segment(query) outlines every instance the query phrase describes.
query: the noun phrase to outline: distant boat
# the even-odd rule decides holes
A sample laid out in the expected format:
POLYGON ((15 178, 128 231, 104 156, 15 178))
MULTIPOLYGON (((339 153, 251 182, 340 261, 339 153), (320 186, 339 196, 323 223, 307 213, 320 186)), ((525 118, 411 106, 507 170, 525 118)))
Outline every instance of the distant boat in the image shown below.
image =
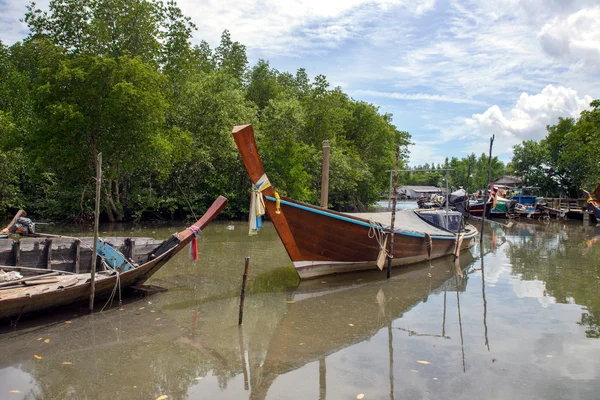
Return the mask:
MULTIPOLYGON (((301 279, 318 277, 324 275, 377 268, 377 259, 384 255, 386 233, 389 229, 391 213, 365 213, 353 214, 338 212, 280 196, 269 182, 262 165, 251 125, 233 127, 233 136, 242 158, 253 184, 253 202, 251 212, 256 205, 265 209, 273 223, 301 279)), ((396 212, 393 260, 393 265, 406 265, 453 254, 458 243, 461 248, 467 248, 473 238, 477 236, 477 229, 469 224, 458 234, 429 223, 412 210, 396 212), (433 246, 429 247, 432 254, 428 254, 428 242, 433 246)), ((256 220, 256 226, 260 227, 260 220, 256 220)), ((251 217, 250 225, 255 224, 251 217)))
MULTIPOLYGON (((0 283, 0 319, 18 316, 33 312, 87 300, 90 295, 91 245, 94 239, 86 238, 79 239, 54 235, 35 234, 34 237, 26 237, 14 242, 8 239, 0 239, 0 268, 7 276, 10 272, 13 278, 0 283), (16 273, 23 276, 19 279, 14 279, 16 273), (86 267, 88 272, 82 272, 86 267)), ((155 241, 144 238, 107 238, 99 241, 98 254, 102 260, 100 270, 95 276, 95 299, 107 298, 118 284, 123 288, 136 285, 141 285, 182 249, 219 214, 228 201, 225 197, 219 196, 203 216, 189 228, 174 234, 166 241, 155 241)))
POLYGON ((485 205, 483 201, 470 201, 468 209, 470 216, 479 217, 479 218, 483 217, 485 211, 485 216, 488 217, 490 212, 493 207, 492 201, 488 201, 485 205))
POLYGON ((594 200, 589 192, 585 191, 588 196, 587 203, 587 208, 589 212, 591 212, 596 219, 596 221, 600 223, 600 204, 598 203, 600 200, 600 185, 598 185, 595 190, 594 193, 596 200, 594 200))

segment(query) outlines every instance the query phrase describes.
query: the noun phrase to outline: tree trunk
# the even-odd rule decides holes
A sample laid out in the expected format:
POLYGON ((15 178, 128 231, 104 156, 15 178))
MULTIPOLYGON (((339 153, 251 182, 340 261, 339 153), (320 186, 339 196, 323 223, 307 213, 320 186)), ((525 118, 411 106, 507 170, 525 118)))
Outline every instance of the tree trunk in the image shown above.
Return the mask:
POLYGON ((108 185, 104 185, 105 191, 105 209, 108 219, 111 223, 115 222, 115 217, 111 204, 112 200, 111 195, 111 186, 110 184, 108 185))

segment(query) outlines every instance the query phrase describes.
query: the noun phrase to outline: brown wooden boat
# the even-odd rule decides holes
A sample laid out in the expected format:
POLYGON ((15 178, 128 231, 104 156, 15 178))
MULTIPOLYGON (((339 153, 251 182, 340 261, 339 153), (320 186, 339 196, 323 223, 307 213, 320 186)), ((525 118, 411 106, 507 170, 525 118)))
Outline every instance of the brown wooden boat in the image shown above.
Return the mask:
MULTIPOLYGON (((264 201, 265 208, 277 231, 301 279, 310 278, 330 274, 377 268, 376 263, 382 249, 390 213, 352 214, 338 212, 296 201, 290 198, 280 197, 268 181, 259 157, 252 126, 244 125, 233 127, 233 136, 249 175, 254 185, 253 189, 264 201)), ((478 233, 476 228, 469 225, 459 234, 435 226, 425 221, 411 210, 396 213, 396 220, 394 240, 393 265, 404 265, 453 254, 457 247, 467 248, 472 240, 478 233), (428 251, 429 239, 432 245, 430 255, 428 251)))
MULTIPOLYGON (((87 300, 90 293, 90 278, 91 250, 85 251, 85 244, 89 239, 78 239, 47 235, 49 237, 22 238, 16 242, 6 239, 1 240, 0 246, 5 246, 0 253, 5 265, 0 266, 1 270, 5 272, 15 271, 23 275, 22 279, 0 283, 0 319, 18 316, 28 313, 87 300), (64 255, 57 259, 55 255, 64 255)), ((102 260, 95 278, 95 299, 108 297, 119 283, 121 288, 142 284, 176 254, 192 241, 193 237, 208 225, 226 205, 227 199, 220 195, 202 217, 190 227, 157 244, 143 238, 139 240, 143 246, 136 246, 137 238, 133 240, 109 238, 100 241, 102 260), (118 242, 116 247, 111 244, 111 240, 118 242), (122 254, 120 248, 125 250, 122 254)))
POLYGON ((484 204, 484 203, 485 202, 482 201, 470 204, 469 205, 469 209, 468 209, 470 216, 482 218, 484 214, 484 211, 487 219, 493 207, 493 203, 490 201, 484 204))

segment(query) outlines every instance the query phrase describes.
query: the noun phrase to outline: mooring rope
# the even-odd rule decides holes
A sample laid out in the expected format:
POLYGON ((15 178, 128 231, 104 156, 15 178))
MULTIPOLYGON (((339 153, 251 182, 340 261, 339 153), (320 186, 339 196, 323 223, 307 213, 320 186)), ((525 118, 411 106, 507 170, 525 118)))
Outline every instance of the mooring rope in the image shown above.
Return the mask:
POLYGON ((369 226, 368 237, 371 239, 375 238, 379 246, 380 251, 384 251, 385 257, 393 258, 393 256, 391 257, 385 245, 387 232, 385 232, 382 224, 373 220, 374 219, 369 219, 369 226))
POLYGON ((106 303, 103 307, 100 312, 103 312, 107 305, 110 303, 110 307, 108 308, 112 307, 112 303, 114 299, 116 292, 118 286, 119 296, 119 308, 122 308, 121 287, 120 277, 120 273, 119 271, 115 269, 116 275, 116 281, 113 290, 106 303))

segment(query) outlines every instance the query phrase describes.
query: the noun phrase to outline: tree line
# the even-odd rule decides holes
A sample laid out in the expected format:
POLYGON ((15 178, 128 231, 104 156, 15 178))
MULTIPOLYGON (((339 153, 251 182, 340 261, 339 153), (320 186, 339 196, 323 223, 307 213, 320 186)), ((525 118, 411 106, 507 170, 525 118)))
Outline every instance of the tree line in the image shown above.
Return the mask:
POLYGON ((593 190, 600 182, 600 100, 593 100, 590 105, 591 109, 582 111, 579 118, 560 118, 556 125, 546 126, 547 134, 545 138, 539 141, 527 140, 515 146, 511 166, 515 173, 523 177, 527 185, 540 187, 543 192, 553 196, 578 197, 582 195, 581 189, 593 190))
MULTIPOLYGON (((473 153, 459 159, 458 157, 446 158, 443 164, 429 164, 427 163, 413 167, 414 170, 433 170, 430 172, 405 172, 400 174, 399 181, 401 185, 433 186, 441 188, 446 187, 446 171, 443 169, 451 169, 448 172, 448 187, 451 189, 463 188, 471 193, 484 189, 487 183, 489 156, 483 153, 478 157, 473 153)), ((503 175, 511 172, 510 165, 505 165, 497 156, 493 156, 490 165, 490 178, 492 182, 503 175)))
POLYGON ((229 217, 247 213, 250 183, 231 136, 232 125, 253 123, 266 171, 281 194, 316 204, 320 196, 321 151, 323 139, 332 142, 329 202, 334 209, 361 210, 373 203, 387 186, 387 170, 394 164, 395 146, 401 146, 402 164, 406 161, 410 136, 392 125, 392 117, 371 104, 350 98, 338 87, 332 88, 323 74, 311 79, 302 67, 294 73, 277 71, 264 59, 250 67, 244 45, 232 39, 228 30, 223 32, 219 46, 213 49, 204 41, 192 46, 192 34, 197 28, 172 0, 52 0, 45 11, 30 3, 23 18, 31 31, 26 38, 9 47, 0 42, 0 215, 7 215, 21 207, 50 219, 89 220, 93 212, 95 158, 98 152, 103 152, 102 217, 111 222, 145 218, 171 219, 202 212, 220 194, 230 198, 229 217))

